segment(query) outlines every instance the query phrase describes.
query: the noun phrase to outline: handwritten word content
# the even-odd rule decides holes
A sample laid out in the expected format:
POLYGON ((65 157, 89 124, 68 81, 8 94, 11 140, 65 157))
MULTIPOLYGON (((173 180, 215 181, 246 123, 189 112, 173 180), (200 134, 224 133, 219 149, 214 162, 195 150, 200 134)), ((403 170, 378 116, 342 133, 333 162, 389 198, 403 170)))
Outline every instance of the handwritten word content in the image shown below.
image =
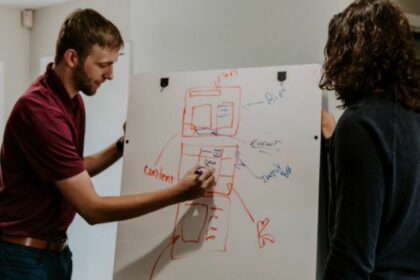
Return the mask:
POLYGON ((260 176, 260 179, 265 183, 266 183, 274 178, 282 176, 288 178, 291 174, 292 170, 290 166, 288 164, 286 167, 282 167, 279 163, 274 163, 273 165, 274 167, 268 174, 260 176))
POLYGON ((172 184, 173 184, 174 178, 174 176, 172 175, 165 174, 162 169, 162 167, 157 168, 149 167, 147 164, 144 168, 144 174, 148 176, 156 178, 158 180, 172 184))

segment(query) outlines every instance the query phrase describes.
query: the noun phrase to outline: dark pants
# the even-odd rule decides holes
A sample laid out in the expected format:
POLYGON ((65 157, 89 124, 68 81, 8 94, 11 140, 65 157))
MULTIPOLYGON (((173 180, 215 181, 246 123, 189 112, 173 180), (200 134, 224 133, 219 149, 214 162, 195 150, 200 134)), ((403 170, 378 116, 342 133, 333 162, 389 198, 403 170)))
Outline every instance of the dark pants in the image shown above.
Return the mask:
POLYGON ((72 254, 69 248, 67 247, 61 252, 56 252, 49 250, 42 250, 4 242, 0 240, 0 280, 70 280, 72 272, 72 254))

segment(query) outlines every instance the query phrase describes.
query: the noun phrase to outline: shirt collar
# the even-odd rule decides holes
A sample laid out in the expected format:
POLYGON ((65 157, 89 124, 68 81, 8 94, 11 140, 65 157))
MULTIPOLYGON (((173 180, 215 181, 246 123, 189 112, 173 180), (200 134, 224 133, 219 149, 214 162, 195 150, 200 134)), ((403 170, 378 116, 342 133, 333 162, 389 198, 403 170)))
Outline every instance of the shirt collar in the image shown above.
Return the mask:
POLYGON ((56 74, 52 68, 53 64, 54 63, 49 63, 48 65, 45 73, 45 77, 48 83, 53 90, 56 95, 58 96, 65 106, 74 110, 75 109, 79 106, 80 102, 80 98, 79 94, 78 94, 72 98, 71 98, 69 93, 68 92, 65 88, 61 80, 56 74))

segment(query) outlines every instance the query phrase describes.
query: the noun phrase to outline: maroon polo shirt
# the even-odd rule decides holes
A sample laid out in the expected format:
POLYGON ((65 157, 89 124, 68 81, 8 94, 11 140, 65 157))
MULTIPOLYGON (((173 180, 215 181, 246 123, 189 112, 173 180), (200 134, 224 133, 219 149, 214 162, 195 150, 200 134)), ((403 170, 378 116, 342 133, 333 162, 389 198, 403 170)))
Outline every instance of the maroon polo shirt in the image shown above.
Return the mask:
POLYGON ((54 72, 50 63, 45 73, 36 80, 16 103, 7 122, 0 157, 0 234, 19 236, 27 236, 51 240, 62 238, 75 215, 75 211, 64 198, 54 185, 55 181, 71 177, 84 171, 83 160, 83 150, 85 127, 85 112, 82 97, 78 95, 71 99, 58 76, 54 72))

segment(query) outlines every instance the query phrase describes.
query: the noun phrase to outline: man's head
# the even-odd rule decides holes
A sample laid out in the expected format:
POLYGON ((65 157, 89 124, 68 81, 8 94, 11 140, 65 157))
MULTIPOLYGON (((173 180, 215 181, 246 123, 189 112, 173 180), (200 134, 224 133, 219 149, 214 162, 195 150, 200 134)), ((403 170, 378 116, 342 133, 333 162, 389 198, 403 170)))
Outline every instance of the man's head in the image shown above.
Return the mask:
POLYGON ((415 43, 407 19, 397 5, 388 0, 356 0, 341 13, 334 16, 330 22, 328 31, 329 35, 325 50, 324 72, 320 84, 321 89, 335 90, 346 107, 356 102, 371 92, 377 92, 397 101, 411 109, 420 110, 419 83, 419 62, 415 55, 415 43))
POLYGON ((77 91, 81 91, 88 95, 93 95, 102 82, 108 79, 112 79, 112 68, 113 64, 117 59, 119 50, 123 45, 123 41, 119 31, 111 22, 95 11, 91 9, 78 9, 72 13, 67 17, 62 25, 58 38, 56 46, 56 53, 54 61, 56 65, 63 63, 67 64, 73 71, 73 86, 77 91))

